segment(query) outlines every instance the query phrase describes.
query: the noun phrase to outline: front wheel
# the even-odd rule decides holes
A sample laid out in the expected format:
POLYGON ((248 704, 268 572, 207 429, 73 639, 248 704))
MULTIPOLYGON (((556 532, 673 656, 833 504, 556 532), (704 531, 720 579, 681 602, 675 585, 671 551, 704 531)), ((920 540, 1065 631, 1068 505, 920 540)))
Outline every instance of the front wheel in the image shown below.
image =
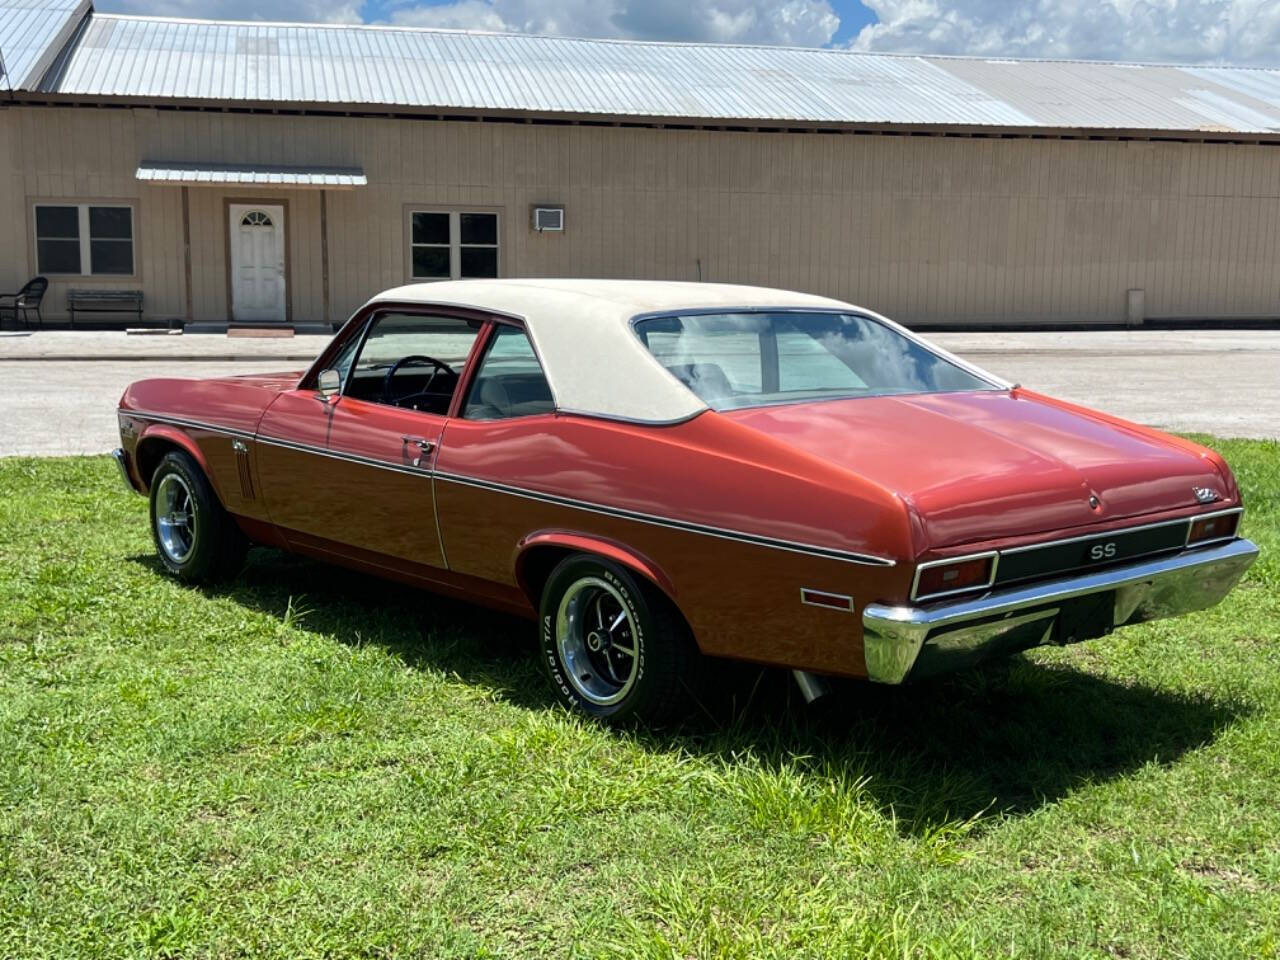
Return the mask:
POLYGON ((160 560, 168 572, 187 582, 215 582, 231 578, 241 569, 248 543, 232 518, 221 505, 208 480, 190 455, 180 451, 171 451, 163 458, 154 473, 150 487, 150 514, 153 537, 160 560))
POLYGON ((694 690, 698 653, 686 626, 667 597, 618 565, 594 556, 580 555, 567 558, 553 570, 544 587, 540 607, 540 630, 543 661, 555 692, 562 704, 596 717, 616 721, 636 719, 655 724, 673 720, 686 711, 694 690))

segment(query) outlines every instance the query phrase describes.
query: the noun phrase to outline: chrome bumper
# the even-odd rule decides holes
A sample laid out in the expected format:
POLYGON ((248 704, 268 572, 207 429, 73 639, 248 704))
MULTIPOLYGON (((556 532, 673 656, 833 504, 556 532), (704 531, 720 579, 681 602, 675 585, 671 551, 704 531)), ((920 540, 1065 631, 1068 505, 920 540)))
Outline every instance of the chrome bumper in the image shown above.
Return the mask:
POLYGON ((1256 559, 1259 549, 1249 540, 1238 540, 1090 573, 988 593, 975 598, 918 607, 871 604, 863 612, 865 662, 870 680, 891 684, 964 667, 987 658, 1049 643, 1070 643, 1105 635, 1116 627, 1183 614, 1212 607, 1226 596, 1256 559))
POLYGON ((114 448, 111 454, 119 470, 123 481, 128 488, 133 492, 138 493, 142 493, 135 484, 129 473, 126 455, 122 448, 114 448))

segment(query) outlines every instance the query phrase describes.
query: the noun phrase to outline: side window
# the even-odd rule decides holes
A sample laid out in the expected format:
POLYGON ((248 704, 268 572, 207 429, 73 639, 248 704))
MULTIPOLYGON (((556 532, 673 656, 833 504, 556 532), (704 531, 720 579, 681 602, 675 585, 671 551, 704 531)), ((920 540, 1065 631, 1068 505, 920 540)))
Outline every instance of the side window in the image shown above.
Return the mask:
POLYGON ((463 368, 480 329, 480 323, 459 318, 388 312, 376 316, 347 380, 344 394, 359 399, 442 415, 447 414, 463 368))
POLYGON ((462 415, 467 420, 498 420, 554 412, 555 407, 551 391, 530 341, 523 330, 514 326, 500 325, 496 329, 470 388, 462 415))

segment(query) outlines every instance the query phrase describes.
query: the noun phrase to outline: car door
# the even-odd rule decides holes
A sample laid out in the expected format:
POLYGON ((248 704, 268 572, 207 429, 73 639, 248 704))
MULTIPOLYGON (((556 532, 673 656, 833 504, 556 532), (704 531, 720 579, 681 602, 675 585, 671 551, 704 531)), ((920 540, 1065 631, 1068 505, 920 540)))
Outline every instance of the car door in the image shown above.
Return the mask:
POLYGON ((436 493, 442 540, 451 572, 507 585, 513 584, 512 554, 521 537, 564 512, 535 499, 514 495, 502 488, 507 484, 536 486, 539 481, 571 486, 577 474, 578 457, 558 444, 552 430, 556 417, 552 394, 535 352, 522 326, 496 320, 458 405, 458 415, 450 420, 436 466, 436 493))
POLYGON ((392 560, 445 568, 436 515, 432 474, 446 420, 482 323, 465 317, 386 308, 372 314, 358 334, 349 359, 340 351, 334 362, 341 376, 341 393, 327 397, 304 381, 303 388, 283 394, 268 410, 259 427, 259 467, 270 517, 291 544, 377 564, 392 560))

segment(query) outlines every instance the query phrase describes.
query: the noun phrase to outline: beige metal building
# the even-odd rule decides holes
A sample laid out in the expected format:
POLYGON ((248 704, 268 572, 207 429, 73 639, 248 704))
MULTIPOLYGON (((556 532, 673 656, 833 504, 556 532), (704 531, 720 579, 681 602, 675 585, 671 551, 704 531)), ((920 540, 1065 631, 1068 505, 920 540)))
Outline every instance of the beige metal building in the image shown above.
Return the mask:
POLYGON ((701 279, 781 286, 854 300, 911 324, 1138 323, 1155 319, 1226 320, 1280 316, 1280 71, 880 56, 835 51, 589 41, 379 28, 201 22, 99 15, 83 0, 0 0, 0 48, 10 89, 0 110, 0 286, 12 292, 36 274, 49 277, 44 318, 65 321, 71 291, 140 290, 148 322, 338 323, 376 290, 416 279, 494 275, 701 279))

